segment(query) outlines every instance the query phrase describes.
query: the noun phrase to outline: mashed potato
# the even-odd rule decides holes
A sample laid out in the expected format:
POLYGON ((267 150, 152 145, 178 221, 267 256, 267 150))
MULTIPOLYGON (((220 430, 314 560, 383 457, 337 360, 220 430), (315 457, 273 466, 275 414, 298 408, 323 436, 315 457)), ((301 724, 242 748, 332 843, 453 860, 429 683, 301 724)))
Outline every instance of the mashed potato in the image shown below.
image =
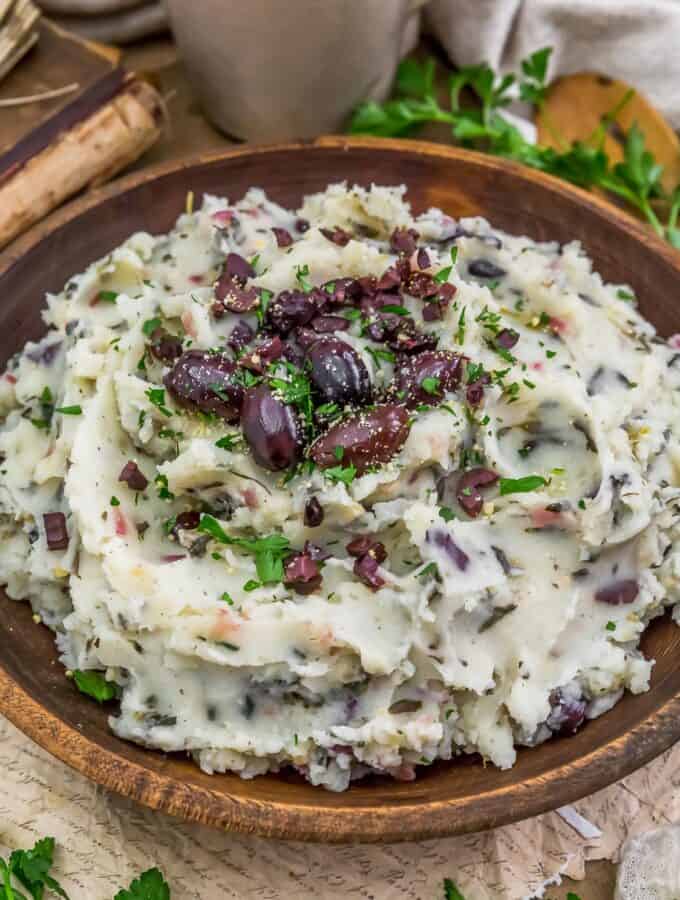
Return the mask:
POLYGON ((120 696, 109 723, 118 736, 152 747, 190 753, 206 772, 234 771, 246 778, 292 765, 314 783, 339 791, 371 771, 411 780, 416 766, 474 751, 503 769, 513 765, 517 745, 534 745, 608 710, 626 691, 646 691, 652 663, 636 649, 647 623, 679 600, 678 394, 680 357, 637 312, 628 287, 604 284, 577 242, 562 247, 496 232, 484 219, 454 220, 435 209, 413 219, 402 188, 331 186, 290 213, 253 188, 238 204, 208 195, 200 212, 183 214, 168 235, 136 234, 48 299, 47 336, 16 354, 1 377, 0 576, 11 598, 26 599, 55 634, 63 663, 80 688, 102 700, 120 696))

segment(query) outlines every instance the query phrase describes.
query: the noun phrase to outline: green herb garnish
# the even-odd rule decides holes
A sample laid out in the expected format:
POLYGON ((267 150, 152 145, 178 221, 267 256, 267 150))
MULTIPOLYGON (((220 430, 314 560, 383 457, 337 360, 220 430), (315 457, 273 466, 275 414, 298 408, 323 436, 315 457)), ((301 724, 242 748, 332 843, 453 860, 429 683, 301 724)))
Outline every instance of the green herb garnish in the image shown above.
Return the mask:
POLYGON ((80 691, 101 703, 115 699, 119 693, 119 687, 114 683, 106 680, 103 674, 99 672, 90 670, 86 671, 80 670, 73 670, 73 679, 80 691))
POLYGON ((8 862, 0 858, 0 897, 4 900, 26 900, 25 895, 17 889, 12 887, 12 878, 16 879, 30 894, 33 900, 43 900, 46 889, 68 900, 68 896, 57 880, 50 876, 49 871, 53 864, 55 841, 53 837, 47 837, 37 841, 31 850, 14 850, 11 854, 8 862))
POLYGON ((133 880, 128 889, 120 890, 115 896, 114 900, 170 900, 170 889, 161 872, 156 868, 151 868, 140 875, 137 879, 133 880))
POLYGON ((57 407, 54 411, 61 414, 66 415, 72 415, 76 416, 82 414, 82 407, 79 405, 70 405, 72 406, 57 407))
POLYGON ((339 465, 340 466, 331 467, 324 470, 323 475, 334 483, 342 482, 347 485, 351 484, 355 479, 357 472, 356 467, 352 464, 344 467, 339 465))
POLYGON ((295 276, 299 286, 305 293, 309 293, 313 287, 308 277, 310 273, 309 266, 305 264, 295 267, 295 276))
POLYGON ((465 900, 465 899, 453 881, 449 878, 445 878, 443 883, 445 900, 465 900))
POLYGON ((142 332, 147 336, 151 336, 155 330, 161 327, 161 318, 155 317, 144 321, 142 328, 142 332))
POLYGON ((288 539, 282 535, 276 534, 261 538, 249 538, 235 537, 226 533, 218 521, 210 515, 203 514, 198 527, 199 532, 208 534, 220 543, 238 546, 255 557, 255 564, 258 576, 263 584, 272 584, 282 581, 283 575, 283 560, 290 552, 290 547, 288 539))
POLYGON ((504 478, 499 479, 499 488, 501 496, 516 493, 524 493, 533 491, 547 484, 546 479, 541 476, 535 475, 531 475, 516 479, 504 478))
POLYGON ((421 381, 420 385, 427 394, 432 395, 438 395, 440 388, 440 380, 438 377, 428 376, 421 381))
POLYGON ((171 417, 172 413, 165 405, 165 390, 161 388, 150 388, 146 390, 145 394, 149 400, 161 413, 167 417, 171 417))

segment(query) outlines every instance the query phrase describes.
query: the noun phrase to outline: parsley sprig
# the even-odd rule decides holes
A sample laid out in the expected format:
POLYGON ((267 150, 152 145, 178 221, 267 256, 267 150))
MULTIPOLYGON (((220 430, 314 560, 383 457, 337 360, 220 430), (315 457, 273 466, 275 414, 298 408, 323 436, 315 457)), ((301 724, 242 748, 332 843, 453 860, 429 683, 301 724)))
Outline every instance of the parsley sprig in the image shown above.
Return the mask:
MULTIPOLYGON (((519 87, 520 98, 541 109, 545 102, 547 69, 552 48, 546 47, 537 51, 522 61, 520 75, 497 76, 487 64, 464 67, 449 77, 449 107, 442 106, 436 97, 434 84, 436 64, 432 58, 421 63, 413 59, 403 61, 397 72, 396 98, 383 104, 370 101, 359 106, 351 119, 349 132, 388 136, 411 136, 426 122, 439 122, 449 125, 454 139, 463 145, 516 161, 564 179, 586 189, 599 188, 622 199, 644 217, 660 237, 680 250, 680 183, 668 193, 661 184, 663 168, 646 147, 644 135, 636 123, 627 132, 623 161, 613 164, 604 148, 607 129, 635 94, 628 91, 615 108, 608 112, 588 139, 568 145, 556 133, 561 149, 529 143, 517 128, 503 117, 502 111, 512 100, 515 86, 519 87), (479 106, 461 106, 462 88, 470 88, 480 100, 479 106)), ((547 123, 553 133, 554 125, 547 123)))
POLYGON ((208 534, 219 543, 237 546, 254 556, 257 574, 262 584, 273 584, 281 582, 283 578, 283 559, 290 554, 290 547, 288 539, 279 533, 260 538, 245 538, 228 535, 217 520, 208 514, 203 514, 198 527, 199 531, 208 534))

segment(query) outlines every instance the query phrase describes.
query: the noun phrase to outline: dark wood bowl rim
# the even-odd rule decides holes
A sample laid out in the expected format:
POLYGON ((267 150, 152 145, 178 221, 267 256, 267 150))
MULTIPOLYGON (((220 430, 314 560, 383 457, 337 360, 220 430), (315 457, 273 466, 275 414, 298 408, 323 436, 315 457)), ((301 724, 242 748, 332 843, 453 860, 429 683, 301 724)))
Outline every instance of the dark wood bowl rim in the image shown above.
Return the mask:
MULTIPOLYGON (((474 796, 444 800, 371 806, 294 804, 221 794, 153 770, 101 746, 47 710, 9 675, 0 663, 0 712, 43 749, 96 783, 147 806, 205 825, 275 838, 340 843, 415 840, 479 831, 489 827, 489 802, 479 803, 474 796)), ((19 258, 33 250, 43 239, 88 210, 117 195, 171 173, 235 157, 318 148, 372 148, 465 162, 500 173, 510 170, 518 177, 571 198, 644 244, 680 274, 680 255, 637 221, 596 196, 553 177, 504 160, 453 147, 421 141, 337 136, 325 136, 312 140, 280 145, 242 146, 153 166, 91 191, 50 216, 0 254, 0 280, 19 258)), ((553 770, 494 790, 493 799, 504 811, 493 824, 506 824, 566 805, 611 784, 652 760, 680 739, 680 695, 675 694, 626 734, 601 744, 597 749, 553 770)))

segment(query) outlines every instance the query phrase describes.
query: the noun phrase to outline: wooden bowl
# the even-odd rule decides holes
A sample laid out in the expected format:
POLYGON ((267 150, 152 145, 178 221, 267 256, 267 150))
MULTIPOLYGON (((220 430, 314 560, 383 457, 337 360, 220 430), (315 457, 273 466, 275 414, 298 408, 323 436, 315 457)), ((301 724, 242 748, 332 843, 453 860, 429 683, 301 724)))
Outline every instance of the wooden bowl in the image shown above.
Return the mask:
MULTIPOLYGON (((417 780, 407 784, 377 777, 354 784, 346 793, 334 794, 286 774, 245 781, 234 775, 205 775, 188 759, 147 750, 114 737, 106 724, 110 711, 78 693, 58 662, 51 631, 33 623, 28 605, 3 599, 0 621, 0 711, 42 747, 98 783, 149 806, 213 826, 281 838, 337 842, 419 839, 492 828, 557 807, 604 787, 652 759, 680 737, 680 630, 666 618, 655 620, 642 639, 644 653, 656 658, 650 692, 626 696, 611 712, 586 724, 574 737, 554 739, 534 749, 520 749, 515 767, 502 772, 473 756, 420 769, 417 780)), ((633 285, 644 313, 665 336, 680 330, 680 255, 657 240, 633 220, 598 199, 555 179, 493 158, 426 143, 324 137, 312 143, 279 147, 241 148, 140 173, 83 197, 23 238, 0 263, 0 354, 2 361, 45 330, 39 318, 45 291, 58 291, 69 277, 140 229, 162 233, 184 208, 186 191, 192 189, 198 200, 204 191, 240 198, 249 186, 259 185, 282 204, 297 205, 302 195, 336 181, 406 185, 415 210, 437 205, 455 217, 481 213, 501 228, 538 239, 581 240, 604 278, 633 285)))

